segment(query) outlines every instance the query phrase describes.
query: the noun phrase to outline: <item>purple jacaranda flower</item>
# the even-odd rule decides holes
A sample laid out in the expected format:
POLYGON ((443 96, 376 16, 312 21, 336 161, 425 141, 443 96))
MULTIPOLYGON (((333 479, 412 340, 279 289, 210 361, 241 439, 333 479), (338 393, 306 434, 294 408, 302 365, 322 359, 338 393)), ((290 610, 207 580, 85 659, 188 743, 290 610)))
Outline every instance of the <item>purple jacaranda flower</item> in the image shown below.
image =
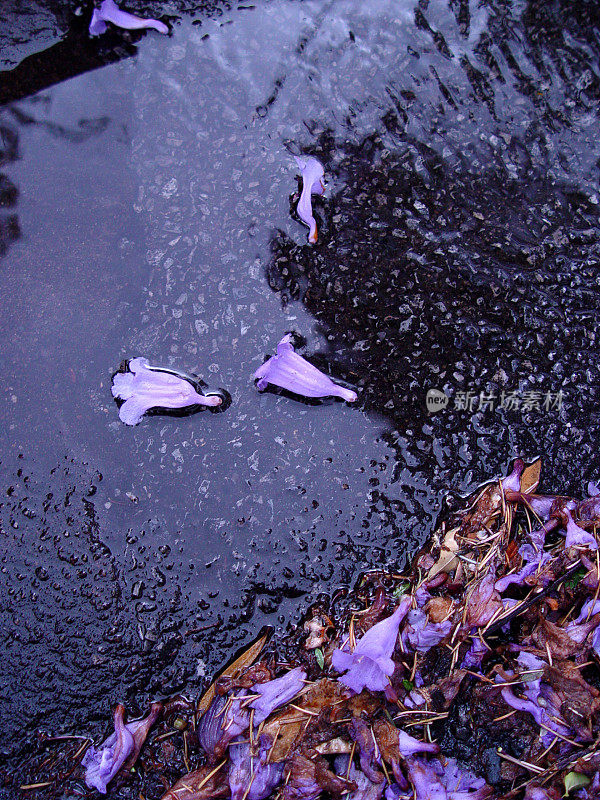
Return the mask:
POLYGON ((398 784, 394 783, 395 784, 388 785, 385 790, 385 800, 413 800, 414 796, 413 791, 407 792, 401 788, 398 784))
POLYGON ((536 550, 534 546, 530 544, 525 544, 518 549, 523 559, 523 565, 520 569, 513 573, 509 573, 495 582, 495 587, 498 592, 503 593, 512 583, 522 584, 529 577, 542 569, 545 564, 552 559, 551 554, 540 550, 536 550))
POLYGON ((317 226, 312 211, 312 203, 311 198, 312 194, 322 195, 326 191, 323 183, 324 169, 320 162, 315 157, 302 157, 294 156, 297 164, 302 173, 302 192, 297 207, 297 211, 300 218, 310 229, 308 239, 309 243, 316 243, 318 237, 317 232, 317 226))
POLYGON ((158 20, 152 19, 143 19, 120 9, 113 0, 103 0, 99 8, 95 8, 93 12, 89 28, 89 33, 94 36, 104 33, 107 29, 106 23, 109 22, 118 27, 129 30, 135 30, 148 28, 152 28, 156 30, 160 33, 167 34, 169 30, 168 26, 158 20))
POLYGON ((547 521, 555 501, 555 498, 551 496, 544 496, 538 495, 527 499, 527 501, 533 511, 541 521, 547 521))
POLYGON ((501 480, 501 484, 504 491, 520 492, 520 480, 525 466, 522 459, 515 459, 512 472, 506 477, 501 480))
POLYGON ((311 398, 316 398, 332 396, 340 397, 348 402, 356 402, 357 396, 355 392, 336 384, 327 376, 294 351, 291 334, 286 334, 277 345, 277 354, 269 359, 260 367, 256 370, 254 378, 258 380, 257 386, 259 390, 264 390, 268 384, 273 384, 296 394, 311 398))
POLYGON ((228 750, 230 758, 228 771, 231 794, 231 800, 265 800, 281 782, 283 771, 283 764, 268 762, 272 741, 270 737, 264 735, 260 737, 258 753, 253 753, 248 742, 231 743, 228 750))
POLYGON ((385 784, 382 782, 374 782, 367 777, 364 772, 357 768, 349 759, 347 755, 337 756, 334 762, 334 767, 336 774, 349 780, 355 782, 357 789, 344 796, 344 800, 379 800, 382 798, 385 784))
POLYGON ((439 759, 433 759, 428 762, 416 757, 407 759, 409 777, 414 788, 415 800, 486 800, 492 796, 492 790, 483 779, 477 777, 468 770, 463 770, 454 759, 447 759, 443 765, 439 759))
POLYGON ((448 794, 433 766, 422 759, 412 757, 407 760, 408 772, 409 779, 413 785, 415 800, 448 800, 448 794))
POLYGON ((406 625, 402 633, 402 640, 404 645, 420 652, 426 652, 432 647, 440 643, 449 633, 452 628, 452 623, 449 619, 439 623, 430 623, 427 615, 422 609, 415 609, 409 612, 406 625))
POLYGON ((592 647, 598 656, 600 656, 600 618, 595 618, 600 612, 600 600, 589 599, 583 606, 577 618, 572 622, 568 624, 565 630, 572 640, 579 643, 583 642, 588 635, 592 632, 590 640, 592 647))
MULTIPOLYGON (((515 710, 527 712, 532 715, 535 721, 541 728, 540 737, 545 747, 554 739, 552 731, 566 737, 570 734, 570 729, 556 719, 559 715, 558 709, 539 706, 538 702, 541 692, 540 679, 525 682, 527 698, 519 698, 515 695, 510 686, 504 686, 501 690, 502 697, 507 704, 515 710)), ((501 680, 500 676, 496 676, 497 682, 501 680)), ((513 677, 509 671, 508 676, 513 677)), ((546 703, 545 697, 542 702, 546 703)))
POLYGON ((198 393, 192 384, 193 376, 183 377, 183 373, 175 374, 170 371, 150 366, 147 359, 139 357, 129 361, 128 372, 118 372, 113 376, 112 395, 125 401, 120 407, 119 414, 121 421, 128 425, 136 425, 145 413, 152 408, 181 409, 193 406, 204 406, 215 407, 221 405, 223 398, 216 394, 206 396, 198 393))
POLYGON ((261 695, 250 702, 249 707, 254 709, 254 724, 258 724, 264 720, 276 709, 289 701, 303 689, 307 674, 299 667, 291 670, 279 678, 262 683, 253 684, 252 691, 261 695))
POLYGON ((411 603, 410 597, 404 597, 392 615, 371 627, 357 643, 353 652, 336 648, 332 655, 332 666, 340 672, 346 672, 338 680, 358 694, 365 688, 375 691, 383 691, 389 682, 389 677, 393 674, 395 666, 391 656, 395 647, 400 624, 406 615, 411 603))
POLYGON ((488 649, 484 643, 478 636, 474 636, 473 641, 460 666, 461 669, 480 670, 483 659, 488 650, 488 649))
POLYGON ((482 800, 492 795, 492 789, 487 786, 486 782, 483 778, 479 778, 469 770, 460 767, 456 759, 448 758, 442 768, 441 779, 448 793, 449 800, 482 800))
POLYGON ((408 734, 403 730, 399 730, 398 734, 399 742, 399 752, 405 759, 418 753, 425 753, 425 752, 437 754, 440 750, 439 746, 435 743, 430 743, 419 741, 408 734))
POLYGON ((95 788, 102 794, 106 794, 108 785, 119 771, 134 749, 134 739, 133 734, 124 723, 124 709, 123 705, 118 705, 114 714, 114 722, 115 732, 108 737, 97 750, 93 745, 86 751, 81 763, 86 768, 85 781, 88 787, 95 788))
POLYGON ((248 710, 242 706, 248 693, 246 690, 240 690, 231 701, 227 696, 217 696, 200 719, 198 724, 197 733, 200 744, 207 754, 219 757, 227 748, 230 742, 242 733, 249 727, 250 717, 248 710))
POLYGON ((598 544, 594 535, 586 531, 575 523, 570 510, 565 508, 564 513, 567 518, 565 548, 574 547, 587 547, 591 549, 598 549, 598 544))

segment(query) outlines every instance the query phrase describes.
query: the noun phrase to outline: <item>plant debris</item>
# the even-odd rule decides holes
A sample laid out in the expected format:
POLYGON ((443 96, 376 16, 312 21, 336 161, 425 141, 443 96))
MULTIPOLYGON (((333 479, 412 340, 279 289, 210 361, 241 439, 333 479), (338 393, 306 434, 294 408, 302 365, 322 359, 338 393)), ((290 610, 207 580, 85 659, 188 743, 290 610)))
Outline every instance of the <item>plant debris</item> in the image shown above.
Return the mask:
MULTIPOLYGON (((168 701, 153 707, 154 728, 136 765, 141 745, 128 748, 135 758, 115 752, 118 736, 112 735, 94 754, 95 761, 84 754, 89 740, 58 755, 48 756, 49 740, 44 743, 44 758, 22 789, 47 793, 69 780, 90 779, 82 766, 100 763, 110 789, 135 776, 144 786, 138 797, 177 800, 228 798, 235 800, 312 800, 345 797, 358 800, 554 800, 564 796, 580 799, 600 797, 600 565, 599 556, 600 494, 584 499, 536 495, 541 464, 526 465, 517 459, 510 476, 482 487, 452 519, 444 521, 407 575, 376 573, 365 576, 354 593, 364 606, 336 615, 318 608, 302 628, 293 657, 279 658, 263 637, 217 679, 198 702, 168 701)), ((135 724, 124 726, 121 706, 115 717, 121 736, 135 732, 135 724)))

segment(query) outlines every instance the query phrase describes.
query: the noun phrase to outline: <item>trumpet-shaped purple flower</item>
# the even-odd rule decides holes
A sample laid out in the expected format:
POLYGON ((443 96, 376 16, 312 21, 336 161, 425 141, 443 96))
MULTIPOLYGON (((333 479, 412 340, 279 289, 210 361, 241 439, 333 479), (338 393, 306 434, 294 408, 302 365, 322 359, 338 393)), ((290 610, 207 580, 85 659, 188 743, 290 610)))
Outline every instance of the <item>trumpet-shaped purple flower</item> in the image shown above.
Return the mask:
POLYGON ((399 753, 405 758, 420 753, 427 752, 436 754, 440 752, 439 744, 433 743, 422 742, 412 737, 403 730, 399 730, 398 734, 399 744, 399 753))
POLYGON ((106 794, 107 786, 119 771, 134 749, 134 737, 130 727, 124 724, 124 709, 123 705, 118 705, 114 714, 114 722, 115 732, 108 737, 97 750, 93 745, 87 750, 81 763, 86 768, 85 781, 88 787, 95 788, 102 794, 106 794))
POLYGON ((576 524, 569 509, 565 509, 564 513, 567 517, 565 549, 573 546, 588 547, 591 549, 598 549, 598 544, 594 535, 586 531, 576 524))
POLYGON ((292 343, 292 338, 290 334, 286 334, 277 345, 277 354, 264 363, 255 373, 254 377, 258 380, 257 386, 259 390, 264 390, 268 384, 273 384, 296 394, 311 398, 334 396, 339 397, 349 402, 356 402, 357 396, 355 392, 336 384, 327 376, 295 352, 292 343))
POLYGON ((389 683, 388 678, 393 674, 395 666, 391 656, 395 647, 400 624, 406 615, 411 603, 410 597, 405 597, 391 616, 372 626, 358 642, 353 652, 337 649, 332 653, 332 664, 334 669, 347 674, 340 676, 339 681, 358 694, 365 688, 374 691, 383 691, 389 683))
POLYGON ((250 716, 247 710, 242 705, 247 694, 246 690, 241 690, 234 699, 229 702, 227 696, 217 696, 200 719, 197 730, 198 738, 202 747, 207 754, 219 757, 227 748, 230 742, 249 727, 250 716))
POLYGON ((427 652, 431 647, 435 646, 441 642, 443 638, 449 634, 452 627, 452 621, 449 619, 439 623, 431 623, 426 613, 420 609, 414 609, 409 613, 407 623, 402 635, 404 644, 415 650, 422 652, 427 652))
POLYGON ((249 706, 255 710, 254 723, 258 724, 268 717, 273 711, 293 698, 303 688, 306 674, 301 668, 295 668, 279 678, 260 684, 253 684, 252 692, 258 693, 260 697, 253 700, 249 706))
POLYGON ((231 793, 231 800, 266 800, 281 781, 283 770, 283 764, 268 762, 272 741, 268 736, 264 735, 260 737, 258 754, 253 755, 249 744, 245 742, 239 743, 235 742, 230 745, 229 750, 230 761, 229 768, 229 782, 231 793))
POLYGON ((182 375, 150 366, 146 358, 136 358, 129 361, 129 372, 118 372, 113 376, 112 395, 125 401, 119 409, 119 416, 122 422, 129 425, 136 425, 145 413, 152 408, 180 409, 196 405, 215 407, 221 405, 223 399, 218 395, 203 396, 197 392, 191 382, 193 377, 186 378, 182 375))
POLYGON ((159 33, 167 34, 169 30, 168 26, 158 20, 152 19, 143 19, 120 9, 113 0, 103 0, 99 8, 95 8, 93 12, 89 28, 89 33, 94 36, 104 33, 107 29, 106 23, 109 22, 120 28, 131 30, 150 28, 156 29, 159 33))
POLYGON ((516 459, 513 465, 513 470, 509 475, 501 480, 501 484, 504 491, 520 492, 520 482, 521 476, 524 470, 524 463, 522 459, 516 459))
POLYGON ((322 195, 325 190, 323 183, 324 171, 323 167, 319 161, 313 157, 295 157, 296 162, 302 173, 302 190, 300 199, 297 206, 297 211, 300 218, 310 228, 308 239, 309 243, 316 243, 317 239, 317 224, 312 212, 312 203, 311 198, 312 194, 322 195))

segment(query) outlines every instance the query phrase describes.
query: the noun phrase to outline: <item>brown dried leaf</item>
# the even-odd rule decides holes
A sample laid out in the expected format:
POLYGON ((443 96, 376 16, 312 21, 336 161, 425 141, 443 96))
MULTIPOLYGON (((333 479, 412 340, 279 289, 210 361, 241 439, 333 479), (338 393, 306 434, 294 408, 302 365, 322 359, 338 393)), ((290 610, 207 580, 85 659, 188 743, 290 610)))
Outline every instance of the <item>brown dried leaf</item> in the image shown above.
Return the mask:
POLYGON ((311 754, 311 758, 296 752, 286 765, 285 774, 286 783, 282 795, 283 800, 301 800, 307 796, 306 787, 312 783, 316 783, 320 788, 334 797, 338 797, 349 791, 355 791, 357 787, 355 783, 339 777, 329 770, 327 763, 322 757, 311 754))
POLYGON ((226 770, 223 769, 225 761, 216 767, 203 767, 185 775, 170 789, 163 796, 160 800, 213 800, 228 797, 230 793, 226 770))
POLYGON ((523 493, 534 493, 539 483, 541 468, 541 459, 539 459, 524 469, 520 481, 520 491, 523 493))
MULTIPOLYGON (((222 672, 219 678, 230 677, 235 677, 243 668, 251 666, 260 654, 270 636, 266 633, 255 642, 240 656, 222 672)), ((206 711, 212 702, 216 695, 216 681, 214 681, 199 701, 196 714, 201 715, 206 711)))
POLYGON ((446 597, 433 597, 425 603, 424 610, 427 612, 430 622, 437 623, 441 622, 449 617, 453 604, 452 598, 446 597))
POLYGON ((450 573, 455 569, 458 563, 457 553, 460 546, 454 537, 458 529, 452 529, 446 533, 443 541, 438 560, 433 565, 430 569, 427 576, 427 582, 442 572, 450 573))

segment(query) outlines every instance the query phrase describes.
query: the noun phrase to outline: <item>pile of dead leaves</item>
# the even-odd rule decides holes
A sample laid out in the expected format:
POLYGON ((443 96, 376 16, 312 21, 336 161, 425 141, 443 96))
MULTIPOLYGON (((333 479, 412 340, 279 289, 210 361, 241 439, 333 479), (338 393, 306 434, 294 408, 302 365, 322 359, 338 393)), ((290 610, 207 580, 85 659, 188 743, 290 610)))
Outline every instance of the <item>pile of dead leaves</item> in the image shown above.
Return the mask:
MULTIPOLYGON (((600 568, 596 530, 600 523, 600 492, 591 484, 586 500, 537 494, 540 466, 517 461, 511 474, 482 488, 452 520, 445 520, 408 575, 369 574, 355 592, 369 602, 343 618, 319 607, 305 623, 303 643, 285 660, 265 651, 265 636, 230 666, 196 704, 178 697, 167 702, 136 767, 143 799, 204 800, 208 798, 306 800, 343 796, 355 800, 475 800, 498 798, 533 800, 600 797, 600 668, 600 568), (185 773, 171 786, 171 775, 185 773)), ((87 781, 108 778, 109 790, 131 777, 131 750, 119 765, 126 733, 116 733, 84 759, 87 781)), ((132 740, 141 723, 127 723, 132 740)))

